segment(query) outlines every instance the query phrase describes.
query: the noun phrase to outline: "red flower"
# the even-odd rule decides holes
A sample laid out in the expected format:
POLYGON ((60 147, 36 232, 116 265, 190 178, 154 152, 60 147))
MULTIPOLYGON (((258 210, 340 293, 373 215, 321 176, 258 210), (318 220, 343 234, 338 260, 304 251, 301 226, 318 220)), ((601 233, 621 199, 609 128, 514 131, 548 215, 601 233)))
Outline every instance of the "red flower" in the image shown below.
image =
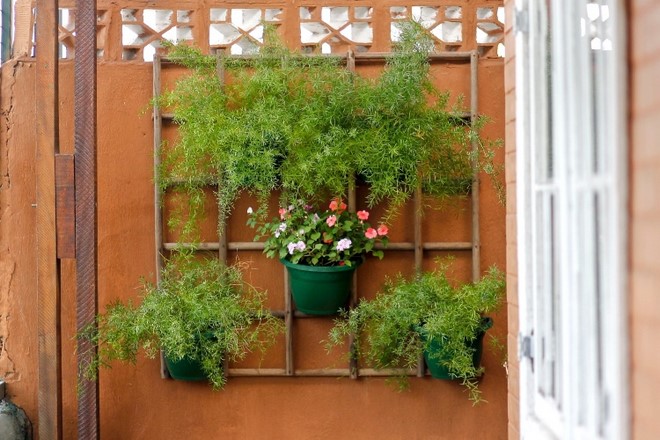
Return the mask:
POLYGON ((369 239, 373 239, 377 237, 378 233, 375 229, 369 227, 365 233, 365 237, 369 239))
POLYGON ((288 212, 286 208, 280 208, 278 212, 280 216, 280 219, 283 220, 285 219, 285 214, 288 212))
POLYGON ((337 220, 337 217, 334 215, 330 215, 326 220, 327 225, 330 227, 334 226, 337 220))
POLYGON ((382 224, 378 227, 377 232, 377 234, 380 236, 384 236, 388 234, 389 231, 387 226, 383 224, 382 224))
POLYGON ((333 211, 337 211, 340 213, 346 210, 347 206, 341 199, 334 199, 330 202, 329 209, 333 211))
POLYGON ((367 211, 363 210, 359 211, 357 213, 358 218, 363 221, 368 219, 369 215, 369 214, 367 211))

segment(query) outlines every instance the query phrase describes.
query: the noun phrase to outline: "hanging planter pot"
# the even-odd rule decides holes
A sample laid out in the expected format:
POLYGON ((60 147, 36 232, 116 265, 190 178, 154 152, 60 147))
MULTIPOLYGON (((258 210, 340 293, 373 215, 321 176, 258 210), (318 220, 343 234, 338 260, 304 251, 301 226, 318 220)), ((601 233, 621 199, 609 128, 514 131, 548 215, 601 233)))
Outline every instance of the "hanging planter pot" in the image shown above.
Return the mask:
POLYGON ((336 314, 338 310, 346 306, 350 295, 350 291, 353 274, 362 261, 355 262, 352 266, 310 266, 299 264, 294 264, 282 258, 281 262, 286 266, 289 275, 291 292, 297 310, 312 315, 331 315, 336 314))
MULTIPOLYGON (((431 342, 429 347, 424 352, 424 356, 429 372, 433 378, 449 380, 458 379, 456 375, 450 372, 446 364, 450 359, 437 354, 443 350, 442 338, 436 338, 431 342)), ((478 369, 480 365, 483 351, 483 341, 486 331, 493 326, 493 320, 489 317, 482 317, 481 322, 480 329, 475 338, 465 344, 472 350, 472 360, 474 368, 478 369)))
MULTIPOLYGON (((201 360, 196 356, 186 355, 179 359, 175 359, 169 356, 165 350, 164 355, 164 360, 168 371, 171 378, 184 381, 199 381, 208 380, 209 376, 203 369, 201 360)), ((200 346, 213 342, 218 340, 212 331, 207 331, 201 335, 197 335, 195 339, 200 346)), ((221 359, 218 359, 218 364, 221 364, 221 359)))
POLYGON ((188 381, 199 381, 208 380, 207 374, 203 371, 201 362, 197 359, 186 356, 178 360, 173 360, 165 354, 164 358, 170 377, 177 380, 188 381))

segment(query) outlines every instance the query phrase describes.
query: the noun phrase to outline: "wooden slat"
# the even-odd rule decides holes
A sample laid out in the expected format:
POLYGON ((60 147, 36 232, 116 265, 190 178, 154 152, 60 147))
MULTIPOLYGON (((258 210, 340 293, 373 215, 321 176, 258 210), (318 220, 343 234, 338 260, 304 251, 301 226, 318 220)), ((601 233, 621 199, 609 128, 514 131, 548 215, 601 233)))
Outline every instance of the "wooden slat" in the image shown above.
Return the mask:
POLYGON ((293 339, 293 319, 294 317, 292 300, 290 290, 289 276, 286 267, 283 268, 284 276, 284 289, 285 311, 285 365, 286 375, 289 376, 294 375, 293 339))
POLYGON ((56 216, 57 242, 57 257, 61 259, 67 258, 72 259, 76 257, 75 234, 75 191, 74 156, 70 154, 56 154, 55 159, 56 216))
MULTIPOLYGON (((446 52, 439 52, 428 54, 428 61, 470 61, 472 51, 460 51, 452 52, 448 51, 446 52)), ((392 57, 397 55, 391 52, 365 52, 363 53, 354 53, 353 56, 356 63, 363 62, 371 62, 378 61, 383 62, 392 57)), ((298 54, 297 58, 316 58, 320 57, 332 59, 348 60, 348 55, 330 54, 298 54)), ((231 59, 244 60, 251 60, 264 57, 257 55, 231 55, 231 59)), ((176 58, 170 57, 164 57, 162 61, 170 63, 176 63, 176 58)), ((276 55, 273 59, 277 58, 276 55)))
MULTIPOLYGON (((427 242, 422 244, 423 251, 452 251, 471 250, 473 246, 472 242, 427 242)), ((196 249, 200 251, 218 251, 220 244, 217 242, 191 243, 175 243, 169 242, 163 244, 163 250, 188 249, 196 249)), ((227 249, 235 251, 256 251, 264 249, 264 242, 227 242, 227 249)), ((415 251, 415 242, 399 242, 397 243, 389 243, 387 247, 377 244, 374 248, 390 251, 415 251)))
MULTIPOLYGON (((476 283, 480 278, 480 249, 481 245, 480 240, 480 192, 479 169, 478 156, 479 158, 479 144, 475 138, 472 142, 473 158, 473 175, 471 193, 472 219, 472 280, 476 283)), ((479 59, 477 51, 473 51, 470 58, 471 62, 470 66, 471 84, 471 105, 470 107, 472 128, 475 129, 478 117, 478 63, 479 59)))
MULTIPOLYGON (((323 369, 297 369, 291 374, 287 374, 286 369, 233 368, 227 370, 227 377, 234 377, 238 378, 243 377, 350 377, 351 370, 347 368, 323 369)), ((406 376, 416 376, 416 370, 410 369, 384 369, 362 368, 358 370, 359 377, 383 377, 406 376)))
MULTIPOLYGON (((160 287, 161 281, 161 274, 163 266, 163 258, 162 254, 163 246, 163 217, 162 196, 160 192, 160 181, 159 170, 161 162, 162 126, 162 113, 158 101, 161 94, 161 83, 162 59, 159 54, 155 54, 152 63, 152 92, 154 100, 153 113, 153 127, 154 133, 153 156, 154 202, 154 243, 155 269, 156 285, 160 287)), ((167 368, 163 351, 161 349, 160 354, 160 372, 161 378, 171 378, 167 368)))
MULTIPOLYGON (((422 229, 422 218, 423 214, 422 201, 423 197, 421 183, 416 188, 414 194, 414 256, 415 272, 417 276, 421 275, 423 268, 423 252, 422 229)), ((426 368, 423 354, 418 358, 416 373, 417 377, 424 377, 426 368)))
POLYGON ((36 77, 37 98, 35 103, 37 119, 36 172, 36 202, 37 278, 38 312, 38 428, 40 438, 62 439, 61 344, 60 313, 61 304, 60 283, 57 258, 56 241, 55 154, 59 151, 58 127, 59 123, 58 106, 58 66, 57 1, 45 0, 38 0, 36 4, 38 13, 36 40, 39 50, 36 55, 37 72, 36 77))

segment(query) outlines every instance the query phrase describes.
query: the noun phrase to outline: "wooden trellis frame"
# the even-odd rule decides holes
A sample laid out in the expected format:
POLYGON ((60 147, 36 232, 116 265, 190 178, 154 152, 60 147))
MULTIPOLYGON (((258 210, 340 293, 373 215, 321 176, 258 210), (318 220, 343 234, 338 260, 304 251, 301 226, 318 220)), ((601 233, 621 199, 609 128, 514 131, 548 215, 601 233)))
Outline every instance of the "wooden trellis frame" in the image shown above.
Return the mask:
MULTIPOLYGON (((355 379, 359 377, 381 377, 405 375, 423 377, 426 372, 424 360, 421 356, 416 370, 360 368, 352 355, 347 368, 295 369, 293 354, 293 320, 316 317, 294 310, 287 271, 283 267, 284 285, 284 310, 271 310, 274 316, 284 319, 285 327, 285 368, 230 368, 225 362, 224 369, 226 377, 349 377, 355 379)), ((475 138, 472 142, 473 158, 473 173, 471 187, 471 242, 424 242, 422 235, 422 190, 419 186, 414 193, 414 242, 391 242, 387 247, 387 251, 414 251, 414 266, 417 273, 421 273, 424 251, 472 251, 472 280, 476 282, 480 277, 479 191, 478 142, 475 138)), ((163 262, 162 252, 183 247, 193 247, 191 243, 171 243, 163 241, 163 214, 159 184, 160 150, 162 142, 162 129, 165 121, 173 122, 173 115, 162 112, 158 105, 154 105, 153 114, 154 140, 154 172, 156 283, 160 285, 163 262)), ((446 52, 429 54, 429 62, 470 63, 470 112, 462 116, 475 128, 478 116, 478 50, 460 52, 446 52)), ((206 242, 194 245, 198 251, 216 251, 220 260, 227 262, 227 251, 252 251, 264 249, 264 244, 259 242, 228 242, 226 235, 222 233, 217 242, 206 242)), ((331 56, 343 58, 348 69, 354 70, 357 63, 384 62, 390 53, 354 53, 350 51, 345 55, 306 55, 311 56, 331 56)), ((167 58, 156 55, 153 61, 153 97, 158 98, 161 93, 161 73, 163 66, 172 63, 167 58)), ((349 210, 356 211, 355 182, 349 182, 348 201, 349 210)), ((349 306, 356 306, 357 300, 357 271, 354 277, 349 306)), ((161 377, 166 378, 170 377, 161 352, 161 377)), ((224 81, 224 71, 218 57, 217 72, 221 81, 224 81)), ((350 336, 348 345, 352 348, 354 338, 350 336)), ((219 230, 226 231, 222 226, 219 230)))

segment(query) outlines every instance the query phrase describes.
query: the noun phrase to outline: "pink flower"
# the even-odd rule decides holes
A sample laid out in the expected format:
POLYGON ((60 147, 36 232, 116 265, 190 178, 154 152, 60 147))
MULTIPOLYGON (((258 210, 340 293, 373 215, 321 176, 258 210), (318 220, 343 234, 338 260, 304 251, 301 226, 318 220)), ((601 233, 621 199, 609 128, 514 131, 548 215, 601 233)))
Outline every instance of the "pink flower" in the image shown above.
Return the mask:
POLYGON ((383 236, 387 235, 389 231, 387 226, 383 224, 381 224, 378 228, 377 233, 379 236, 383 236))
POLYGON ((327 225, 330 227, 334 226, 336 224, 337 218, 335 215, 330 215, 326 220, 327 225))
POLYGON ((365 237, 369 239, 372 239, 377 237, 378 233, 374 228, 368 228, 366 232, 365 233, 365 237))
POLYGON ((363 210, 359 211, 357 213, 358 218, 363 221, 368 219, 369 215, 369 214, 367 211, 363 210))
POLYGON ((346 210, 347 206, 341 199, 334 199, 330 202, 329 209, 333 211, 337 211, 342 212, 346 210))
POLYGON ((287 214, 287 209, 285 208, 280 208, 278 212, 279 212, 280 218, 280 219, 284 220, 285 216, 286 212, 287 214))

